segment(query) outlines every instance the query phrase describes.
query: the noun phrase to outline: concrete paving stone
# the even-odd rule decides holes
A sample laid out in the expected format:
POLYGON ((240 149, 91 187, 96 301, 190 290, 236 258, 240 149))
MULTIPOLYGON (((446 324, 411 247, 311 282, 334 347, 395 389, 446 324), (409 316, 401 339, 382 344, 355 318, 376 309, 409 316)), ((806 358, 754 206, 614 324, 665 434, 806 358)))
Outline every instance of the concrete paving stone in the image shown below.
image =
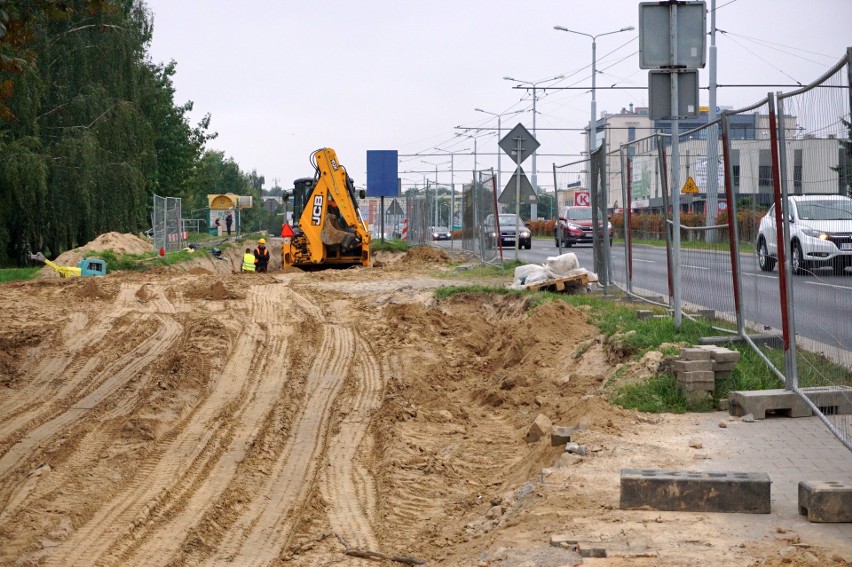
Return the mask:
POLYGON ((689 348, 685 348, 680 351, 678 358, 682 360, 711 360, 711 352, 707 350, 700 348, 696 348, 693 347, 689 348))
POLYGON ((710 360, 675 360, 673 363, 673 370, 678 373, 683 372, 712 371, 714 370, 714 363, 710 360))

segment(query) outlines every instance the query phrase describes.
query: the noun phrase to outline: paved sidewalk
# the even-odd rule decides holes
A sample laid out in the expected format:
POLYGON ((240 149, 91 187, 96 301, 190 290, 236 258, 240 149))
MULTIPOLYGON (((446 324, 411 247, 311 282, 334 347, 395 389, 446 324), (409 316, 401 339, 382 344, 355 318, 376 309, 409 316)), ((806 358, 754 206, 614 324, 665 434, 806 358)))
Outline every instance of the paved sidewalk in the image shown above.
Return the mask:
POLYGON ((797 418, 776 417, 747 423, 724 412, 706 415, 699 423, 699 429, 707 434, 702 436, 704 451, 710 458, 696 463, 696 469, 707 471, 766 472, 771 480, 771 517, 780 524, 796 530, 804 536, 837 538, 848 543, 852 542, 852 524, 821 524, 808 522, 806 516, 798 514, 798 483, 803 480, 820 481, 834 481, 852 484, 852 452, 845 448, 817 417, 797 418), (719 427, 719 422, 725 422, 726 428, 719 427))

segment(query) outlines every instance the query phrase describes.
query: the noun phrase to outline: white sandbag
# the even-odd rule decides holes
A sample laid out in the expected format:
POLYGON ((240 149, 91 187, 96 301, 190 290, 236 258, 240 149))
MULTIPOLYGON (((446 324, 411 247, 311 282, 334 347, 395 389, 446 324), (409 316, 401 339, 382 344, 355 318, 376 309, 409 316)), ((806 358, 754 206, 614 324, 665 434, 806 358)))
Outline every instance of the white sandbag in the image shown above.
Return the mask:
POLYGON ((591 272, 584 268, 577 268, 564 275, 563 277, 569 277, 577 275, 583 275, 583 274, 587 275, 589 282, 597 282, 598 280, 597 273, 591 272))
POLYGON ((525 285, 529 286, 538 283, 544 282, 555 278, 553 276, 549 271, 543 269, 541 272, 535 273, 528 276, 525 281, 525 285))
POLYGON ((547 271, 544 266, 536 264, 525 264, 515 268, 514 273, 514 285, 525 285, 528 278, 532 275, 542 273, 546 273, 547 271))
POLYGON ((579 268, 579 262, 575 253, 570 252, 554 257, 548 257, 545 266, 548 269, 558 277, 569 275, 571 271, 579 268))

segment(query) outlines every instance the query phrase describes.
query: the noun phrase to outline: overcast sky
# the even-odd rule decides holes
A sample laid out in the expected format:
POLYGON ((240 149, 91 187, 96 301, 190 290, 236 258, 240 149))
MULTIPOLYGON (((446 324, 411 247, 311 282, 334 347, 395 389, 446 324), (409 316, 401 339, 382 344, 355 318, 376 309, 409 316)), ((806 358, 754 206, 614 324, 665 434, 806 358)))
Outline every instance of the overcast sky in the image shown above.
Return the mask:
MULTIPOLYGON (((400 174, 406 185, 435 179, 435 163, 440 184, 450 183, 450 160, 434 147, 457 153, 453 159, 456 184, 469 181, 474 163, 474 140, 457 135, 476 135, 476 160, 479 168, 497 166, 497 117, 474 111, 477 107, 492 113, 524 112, 502 118, 503 135, 519 121, 533 131, 532 91, 502 77, 535 83, 563 74, 566 79, 540 83, 537 93, 536 136, 541 145, 537 159, 538 183, 546 187, 552 165, 575 161, 583 148, 582 128, 589 123, 591 107, 591 38, 552 29, 557 25, 595 36, 633 25, 636 29, 597 38, 597 112, 618 113, 624 106, 647 106, 647 70, 638 69, 638 2, 634 0, 334 0, 315 2, 294 0, 144 0, 154 15, 154 34, 150 52, 153 62, 177 61, 176 102, 194 101, 193 124, 208 112, 212 115, 211 129, 220 134, 208 147, 225 152, 245 173, 255 170, 266 178, 266 190, 276 182, 287 190, 296 178, 314 175, 308 157, 318 147, 332 147, 358 187, 366 186, 366 150, 388 149, 400 152, 400 174), (585 87, 579 90, 541 90, 544 86, 585 87), (617 90, 608 87, 644 87, 617 90)), ((719 85, 811 83, 839 60, 852 42, 852 0, 717 0, 717 40, 719 85)), ((741 108, 765 96, 767 92, 792 88, 719 88, 717 104, 741 108)), ((702 88, 709 84, 706 67, 699 75, 702 88)), ((511 163, 503 156, 501 170, 511 172, 511 163)), ((707 103, 708 91, 700 90, 701 104, 707 103)), ((523 167, 531 175, 531 159, 523 167)))

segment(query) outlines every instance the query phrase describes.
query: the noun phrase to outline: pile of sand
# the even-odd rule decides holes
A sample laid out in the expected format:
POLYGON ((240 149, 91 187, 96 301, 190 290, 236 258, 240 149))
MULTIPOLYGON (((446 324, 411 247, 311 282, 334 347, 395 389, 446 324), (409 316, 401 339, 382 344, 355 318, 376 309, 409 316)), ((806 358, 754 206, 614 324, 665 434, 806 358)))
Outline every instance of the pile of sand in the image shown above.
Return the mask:
MULTIPOLYGON (((149 241, 132 234, 109 232, 100 235, 96 238, 83 246, 67 251, 59 255, 54 261, 58 266, 76 266, 80 260, 97 252, 101 252, 110 249, 118 256, 129 253, 134 254, 140 254, 153 251, 153 244, 149 241)), ((48 277, 59 278, 58 272, 49 267, 45 266, 39 274, 40 278, 48 277)))

